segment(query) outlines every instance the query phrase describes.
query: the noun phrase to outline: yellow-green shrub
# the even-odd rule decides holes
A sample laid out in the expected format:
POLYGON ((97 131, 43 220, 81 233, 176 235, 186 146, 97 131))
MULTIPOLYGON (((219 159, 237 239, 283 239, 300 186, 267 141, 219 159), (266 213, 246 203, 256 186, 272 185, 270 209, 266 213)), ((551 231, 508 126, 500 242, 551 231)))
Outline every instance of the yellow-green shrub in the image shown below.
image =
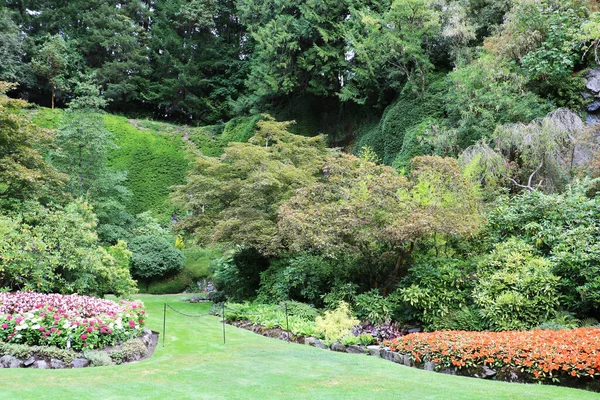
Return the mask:
POLYGON ((316 322, 316 331, 324 335, 325 339, 329 341, 340 341, 345 336, 351 333, 353 326, 357 325, 361 322, 352 316, 348 303, 342 301, 334 311, 326 311, 324 317, 317 317, 316 322))

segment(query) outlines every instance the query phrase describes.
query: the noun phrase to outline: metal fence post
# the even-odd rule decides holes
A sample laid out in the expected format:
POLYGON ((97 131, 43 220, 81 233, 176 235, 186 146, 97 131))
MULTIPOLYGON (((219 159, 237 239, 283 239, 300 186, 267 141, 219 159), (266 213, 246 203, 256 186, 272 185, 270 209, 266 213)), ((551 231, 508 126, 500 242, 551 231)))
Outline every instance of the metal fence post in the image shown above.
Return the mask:
POLYGON ((223 301, 222 306, 222 316, 223 334, 223 341, 224 345, 226 343, 225 326, 225 304, 223 301))
POLYGON ((288 342, 290 342, 290 331, 289 326, 288 309, 288 304, 286 300, 285 305, 286 325, 287 335, 288 342))
POLYGON ((163 323, 163 342, 162 346, 164 347, 165 345, 166 327, 166 319, 167 305, 168 304, 164 303, 163 323))

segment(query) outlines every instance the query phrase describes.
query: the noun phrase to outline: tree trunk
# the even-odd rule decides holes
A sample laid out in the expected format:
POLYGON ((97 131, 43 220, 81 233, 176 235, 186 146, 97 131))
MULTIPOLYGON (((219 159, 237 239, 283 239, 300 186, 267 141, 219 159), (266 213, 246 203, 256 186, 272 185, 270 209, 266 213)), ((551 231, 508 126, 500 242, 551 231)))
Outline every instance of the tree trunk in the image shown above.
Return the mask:
POLYGON ((55 107, 55 89, 54 84, 52 84, 52 88, 51 101, 51 107, 53 111, 55 107))

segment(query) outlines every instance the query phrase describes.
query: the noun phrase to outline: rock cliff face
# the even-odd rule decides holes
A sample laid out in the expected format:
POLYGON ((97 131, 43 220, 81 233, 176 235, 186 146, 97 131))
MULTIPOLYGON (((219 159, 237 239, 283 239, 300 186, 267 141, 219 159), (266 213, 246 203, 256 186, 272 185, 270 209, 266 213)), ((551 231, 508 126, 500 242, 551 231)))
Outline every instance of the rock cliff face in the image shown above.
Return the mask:
POLYGON ((588 73, 586 87, 589 91, 583 94, 584 98, 590 99, 590 103, 586 106, 586 110, 588 114, 586 121, 587 125, 594 125, 600 123, 600 69, 593 69, 588 73))

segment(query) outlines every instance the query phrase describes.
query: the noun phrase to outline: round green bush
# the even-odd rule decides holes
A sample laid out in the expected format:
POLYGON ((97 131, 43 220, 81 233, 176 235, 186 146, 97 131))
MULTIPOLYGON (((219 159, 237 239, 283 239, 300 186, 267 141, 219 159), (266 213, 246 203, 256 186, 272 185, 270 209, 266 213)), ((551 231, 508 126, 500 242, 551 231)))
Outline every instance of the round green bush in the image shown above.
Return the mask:
POLYGON ((134 277, 144 281, 148 281, 177 273, 182 269, 185 261, 184 255, 172 245, 165 238, 156 236, 140 236, 131 240, 129 246, 132 253, 131 258, 132 273, 134 277))

